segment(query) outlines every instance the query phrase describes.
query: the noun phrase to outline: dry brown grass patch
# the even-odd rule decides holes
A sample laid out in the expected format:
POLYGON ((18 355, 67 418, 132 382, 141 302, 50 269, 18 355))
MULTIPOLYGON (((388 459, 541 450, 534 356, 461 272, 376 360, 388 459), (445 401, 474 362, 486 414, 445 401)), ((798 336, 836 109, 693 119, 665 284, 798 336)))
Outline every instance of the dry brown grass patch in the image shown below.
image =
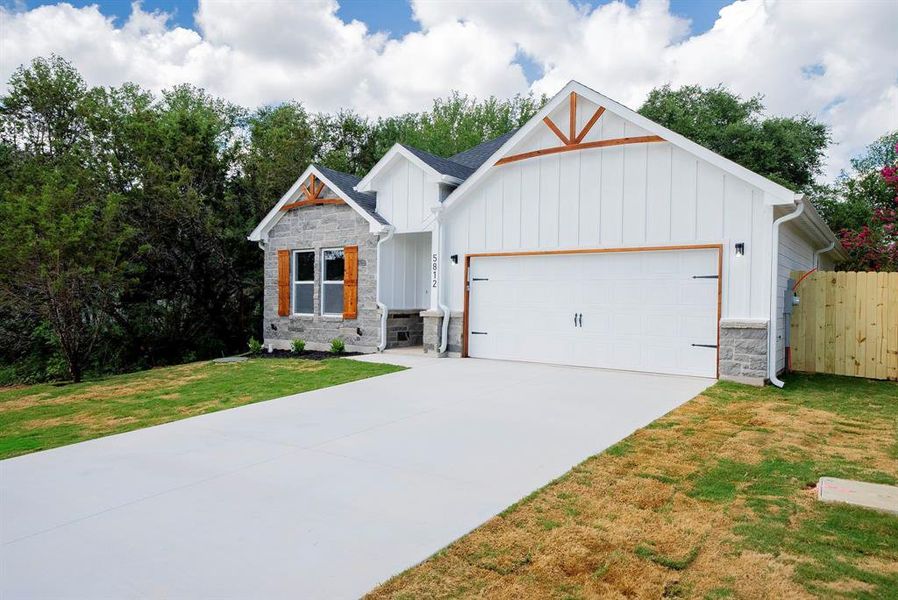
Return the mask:
MULTIPOLYGON (((737 598, 803 599, 813 596, 795 580, 795 566, 808 559, 782 553, 776 556, 747 549, 733 529, 739 523, 759 521, 758 508, 739 496, 723 505, 691 497, 693 476, 725 460, 758 467, 774 452, 782 461, 806 461, 809 453, 822 458, 843 457, 888 472, 898 473, 898 462, 884 450, 894 443, 894 429, 889 423, 836 417, 833 413, 786 403, 776 398, 723 402, 702 395, 624 441, 616 450, 585 461, 565 477, 465 537, 431 559, 371 591, 369 598, 626 598, 701 597, 725 589, 737 598)), ((798 487, 787 496, 793 508, 784 508, 772 502, 762 509, 797 527, 797 514, 810 514, 816 503, 815 490, 798 487)), ((829 588, 835 593, 865 592, 865 584, 845 579, 829 588)), ((867 558, 863 564, 879 573, 898 572, 898 566, 867 558)), ((748 397, 752 390, 734 394, 748 397)))
POLYGON ((101 415, 85 413, 42 419, 32 419, 23 424, 23 430, 40 430, 45 428, 56 427, 64 425, 77 426, 88 431, 103 432, 133 423, 139 422, 137 418, 132 416, 119 416, 101 415))

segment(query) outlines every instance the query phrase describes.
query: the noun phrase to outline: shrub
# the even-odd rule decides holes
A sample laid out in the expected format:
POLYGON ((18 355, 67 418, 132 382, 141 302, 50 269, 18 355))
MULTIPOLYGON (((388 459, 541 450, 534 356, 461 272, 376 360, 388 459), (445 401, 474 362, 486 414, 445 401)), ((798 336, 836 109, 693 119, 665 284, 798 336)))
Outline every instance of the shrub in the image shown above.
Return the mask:
POLYGON ((345 344, 343 340, 339 338, 336 338, 331 341, 331 352, 334 354, 342 354, 345 350, 345 344))
POLYGON ((257 354, 261 353, 262 347, 262 343, 253 337, 251 337, 248 343, 248 346, 251 354, 257 354))
POLYGON ((292 342, 292 352, 296 354, 302 353, 305 348, 305 341, 301 339, 294 339, 292 342))

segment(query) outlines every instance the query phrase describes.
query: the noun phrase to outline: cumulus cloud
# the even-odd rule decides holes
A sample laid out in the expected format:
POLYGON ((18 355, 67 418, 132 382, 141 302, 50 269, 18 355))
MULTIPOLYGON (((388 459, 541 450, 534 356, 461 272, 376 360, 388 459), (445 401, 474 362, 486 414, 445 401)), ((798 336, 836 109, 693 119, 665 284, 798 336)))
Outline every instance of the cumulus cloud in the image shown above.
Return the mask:
POLYGON ((886 2, 831 1, 822 6, 811 1, 738 0, 723 8, 711 30, 692 35, 689 21, 672 13, 666 0, 643 0, 634 6, 616 1, 593 7, 575 1, 539 0, 508 2, 412 0, 413 15, 420 29, 396 39, 369 30, 364 23, 340 19, 336 0, 314 0, 306 2, 199 0, 194 30, 174 26, 164 12, 146 12, 136 2, 127 21, 118 23, 93 6, 77 8, 65 3, 31 9, 0 8, 0 81, 5 82, 13 70, 33 57, 54 52, 71 59, 91 84, 113 85, 132 80, 156 91, 186 81, 247 106, 298 99, 315 111, 348 107, 373 116, 423 109, 453 88, 479 97, 531 92, 553 94, 570 79, 576 79, 628 105, 637 107, 651 88, 665 83, 715 85, 720 83, 744 95, 762 93, 771 114, 811 113, 832 126, 836 144, 831 151, 827 174, 835 175, 862 146, 898 124, 898 15, 886 2), (522 55, 540 70, 536 79, 529 82, 519 60, 522 55))

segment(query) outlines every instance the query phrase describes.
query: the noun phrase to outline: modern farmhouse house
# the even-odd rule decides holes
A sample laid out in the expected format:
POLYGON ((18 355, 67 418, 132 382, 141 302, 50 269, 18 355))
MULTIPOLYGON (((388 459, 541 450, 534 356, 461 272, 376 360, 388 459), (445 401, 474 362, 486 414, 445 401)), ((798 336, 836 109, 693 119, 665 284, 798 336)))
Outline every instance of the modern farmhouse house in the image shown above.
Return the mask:
POLYGON ((340 336, 351 350, 374 351, 395 346, 423 344, 426 351, 452 355, 723 378, 752 383, 775 382, 784 365, 785 322, 793 304, 788 282, 790 271, 829 266, 844 254, 841 246, 810 203, 792 191, 702 147, 577 82, 571 82, 522 128, 451 157, 440 157, 397 143, 362 179, 311 164, 250 235, 265 252, 264 339, 268 347, 287 348, 293 338, 304 338, 309 348, 323 348, 340 336))

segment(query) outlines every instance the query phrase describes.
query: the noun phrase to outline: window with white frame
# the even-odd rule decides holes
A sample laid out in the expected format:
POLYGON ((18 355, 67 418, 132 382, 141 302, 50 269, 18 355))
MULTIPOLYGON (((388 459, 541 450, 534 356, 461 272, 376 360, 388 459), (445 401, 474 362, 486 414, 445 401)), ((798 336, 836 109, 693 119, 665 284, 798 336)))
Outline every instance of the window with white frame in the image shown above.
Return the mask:
POLYGON ((344 259, 344 251, 341 247, 336 249, 322 249, 321 305, 321 314, 326 315, 338 315, 342 316, 344 307, 343 301, 344 259))
POLYGON ((315 255, 314 251, 296 250, 293 255, 293 314, 314 315, 314 269, 315 255))

